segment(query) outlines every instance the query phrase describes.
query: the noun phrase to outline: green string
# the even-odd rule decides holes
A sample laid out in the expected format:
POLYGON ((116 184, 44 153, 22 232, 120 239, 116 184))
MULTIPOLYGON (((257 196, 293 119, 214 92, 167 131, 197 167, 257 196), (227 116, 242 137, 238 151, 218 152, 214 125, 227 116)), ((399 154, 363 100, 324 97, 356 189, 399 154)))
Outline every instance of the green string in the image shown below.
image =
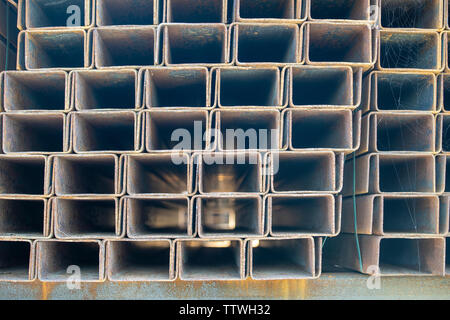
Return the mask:
POLYGON ((357 219, 356 198, 356 152, 354 152, 353 155, 353 199, 354 223, 355 233, 354 231, 356 244, 357 249, 360 268, 360 271, 363 272, 363 266, 359 241, 357 229, 357 219))
POLYGON ((6 45, 5 64, 5 70, 8 70, 9 50, 9 4, 8 0, 6 0, 6 45))

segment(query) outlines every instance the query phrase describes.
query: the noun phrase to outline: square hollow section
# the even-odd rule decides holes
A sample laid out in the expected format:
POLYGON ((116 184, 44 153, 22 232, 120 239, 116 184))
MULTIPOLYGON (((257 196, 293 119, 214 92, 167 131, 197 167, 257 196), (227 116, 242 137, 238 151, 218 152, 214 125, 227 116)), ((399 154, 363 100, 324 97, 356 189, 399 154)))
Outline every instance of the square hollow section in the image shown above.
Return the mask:
POLYGON ((442 101, 443 107, 443 111, 447 112, 450 111, 450 76, 445 74, 441 76, 442 78, 442 93, 443 103, 442 101))
POLYGON ((105 112, 93 113, 89 112, 73 113, 73 129, 74 131, 73 146, 75 152, 114 151, 134 151, 138 149, 136 141, 137 137, 136 133, 137 125, 136 114, 131 111, 126 111, 122 112, 105 112))
POLYGON ((111 281, 151 281, 172 280, 173 276, 172 263, 172 249, 169 241, 159 240, 134 241, 127 240, 125 241, 112 241, 108 242, 107 264, 108 272, 108 276, 111 281))
POLYGON ((435 181, 434 183, 435 171, 434 158, 430 156, 399 156, 379 155, 379 186, 381 192, 435 192, 435 181))
POLYGON ((200 208, 199 217, 200 221, 199 230, 199 235, 203 237, 226 236, 240 237, 251 236, 262 236, 263 231, 262 229, 261 200, 258 196, 252 197, 201 197, 197 198, 197 208, 200 208))
POLYGON ((439 0, 382 0, 380 3, 381 26, 385 28, 410 28, 433 29, 438 29, 442 28, 442 8, 443 1, 439 0))
POLYGON ((127 235, 131 238, 160 237, 168 237, 189 236, 189 231, 190 215, 189 202, 187 198, 177 197, 171 197, 155 198, 127 198, 127 224, 128 228, 127 235))
POLYGON ((146 104, 147 108, 164 107, 209 107, 209 102, 207 99, 207 90, 208 69, 200 67, 198 68, 156 68, 147 70, 145 74, 145 80, 146 104))
POLYGON ((272 155, 273 159, 272 167, 274 172, 272 189, 277 192, 286 192, 325 191, 330 192, 335 190, 335 164, 333 154, 328 152, 323 153, 318 152, 314 153, 281 153, 272 155))
POLYGON ((380 239, 379 266, 379 270, 381 274, 389 275, 390 274, 396 275, 400 274, 405 275, 413 275, 436 274, 436 270, 441 269, 438 264, 442 264, 444 251, 439 249, 439 242, 444 240, 439 238, 432 239, 390 238, 380 239))
POLYGON ((170 25, 166 25, 164 31, 164 47, 165 63, 170 65, 175 64, 219 64, 228 63, 226 51, 227 47, 227 31, 225 25, 221 24, 207 24, 203 25, 187 24, 174 24, 170 25))
POLYGON ((40 111, 44 110, 61 111, 65 110, 66 79, 67 79, 66 73, 60 71, 50 72, 17 72, 13 71, 4 73, 4 91, 3 104, 5 111, 40 111))
POLYGON ((97 241, 39 241, 37 244, 39 255, 37 259, 38 263, 38 276, 41 281, 50 281, 57 282, 68 281, 73 274, 73 270, 79 270, 80 281, 98 281, 103 279, 103 273, 101 269, 104 264, 100 262, 101 244, 97 241))
POLYGON ((291 68, 292 78, 292 84, 291 103, 295 106, 312 106, 319 105, 348 106, 353 104, 353 98, 351 94, 353 90, 352 85, 352 74, 350 69, 346 68, 299 68, 291 68))
POLYGON ((417 114, 413 115, 409 114, 391 114, 385 113, 376 115, 376 123, 372 122, 376 126, 377 134, 376 138, 377 144, 377 149, 380 151, 400 151, 433 152, 435 141, 434 116, 430 114, 417 114))
POLYGON ((160 0, 97 0, 97 26, 122 25, 153 25, 158 23, 157 19, 158 13, 155 9, 155 2, 160 0))
POLYGON ((271 25, 241 24, 236 25, 237 37, 236 42, 237 50, 237 58, 238 63, 297 63, 299 59, 299 52, 298 48, 299 38, 299 30, 296 25, 286 24, 271 25))
POLYGON ((115 180, 116 174, 116 157, 109 155, 94 155, 92 156, 62 156, 54 158, 54 188, 57 196, 72 195, 86 195, 91 194, 112 195, 116 193, 116 184, 115 180))
POLYGON ((167 112, 151 111, 146 113, 146 149, 150 152, 154 151, 193 150, 202 150, 206 149, 207 143, 206 138, 206 134, 208 122, 208 115, 207 111, 183 111, 167 112))
POLYGON ((136 89, 136 74, 134 70, 125 70, 119 71, 81 71, 75 72, 74 77, 75 96, 74 101, 76 110, 109 109, 135 109, 136 105, 135 93, 136 89))
POLYGON ((345 110, 293 110, 291 113, 291 147, 295 149, 350 149, 353 147, 352 122, 352 112, 345 110))
POLYGON ((143 66, 154 65, 156 62, 155 56, 156 56, 155 48, 156 38, 156 32, 154 27, 123 27, 119 28, 111 27, 104 27, 95 29, 93 35, 94 43, 95 63, 97 68, 119 66, 117 67, 130 66, 143 66))
POLYGON ((306 37, 309 37, 309 46, 307 49, 309 61, 314 62, 327 62, 350 63, 369 63, 372 61, 371 42, 371 31, 368 25, 360 24, 336 24, 310 23, 308 25, 306 37))
POLYGON ((271 150, 280 148, 280 113, 274 110, 254 111, 247 111, 241 110, 237 111, 231 110, 220 110, 217 114, 220 120, 219 137, 220 144, 219 148, 223 150, 271 150))
POLYGON ((313 19, 336 20, 369 20, 370 6, 370 0, 311 0, 310 7, 310 17, 313 19))
POLYGON ((165 155, 151 154, 153 155, 137 155, 129 156, 128 160, 127 183, 127 192, 132 195, 139 194, 188 194, 190 190, 190 179, 189 175, 190 173, 187 154, 174 155, 163 154, 165 155), (174 161, 174 156, 179 157, 175 160, 180 160, 180 162, 174 161))
POLYGON ((224 107, 231 106, 280 106, 280 83, 279 70, 274 68, 246 69, 232 68, 234 69, 218 69, 220 86, 219 91, 219 105, 224 107))
POLYGON ((31 270, 32 245, 30 241, 10 241, 2 240, 0 243, 0 281, 25 281, 30 280, 31 270))
POLYGON ((310 278, 314 276, 314 246, 312 238, 306 238, 302 239, 270 239, 265 240, 261 239, 256 246, 251 244, 252 259, 251 272, 252 279, 264 280, 275 279, 310 278))
POLYGON ((180 279, 185 280, 240 280, 242 277, 242 271, 241 242, 237 240, 225 241, 201 240, 199 241, 182 241, 178 242, 179 246, 178 250, 179 258, 179 273, 180 279))
POLYGON ((443 114, 442 117, 442 151, 445 152, 450 152, 450 116, 446 115, 448 114, 443 114))
POLYGON ((53 205, 55 229, 55 236, 62 239, 67 238, 110 238, 117 237, 120 233, 120 228, 116 223, 120 221, 117 210, 117 204, 115 198, 107 199, 103 198, 99 199, 71 199, 55 198, 53 205))
POLYGON ((56 30, 51 30, 47 31, 27 31, 25 35, 25 61, 27 69, 60 68, 70 69, 77 68, 81 68, 85 67, 85 40, 86 36, 85 31, 81 30, 74 31, 56 30))
POLYGON ((238 14, 241 19, 295 19, 298 15, 296 7, 297 1, 301 0, 266 0, 262 1, 248 0, 234 0, 239 2, 239 10, 238 14))
POLYGON ((45 192, 44 187, 45 183, 46 165, 46 161, 44 157, 38 156, 14 156, 8 157, 4 156, 0 158, 0 194, 5 195, 43 195, 45 192))
POLYGON ((380 31, 380 39, 379 64, 381 68, 390 69, 414 69, 431 70, 438 69, 441 64, 438 60, 439 50, 439 36, 437 33, 429 32, 418 32, 410 33, 402 32, 380 31))
POLYGON ((3 151, 6 153, 14 153, 37 152, 43 153, 52 152, 61 152, 65 151, 65 142, 66 132, 65 117, 63 113, 39 114, 5 114, 3 117, 3 151))
POLYGON ((0 237, 12 237, 35 238, 48 236, 46 230, 48 227, 46 219, 46 204, 45 200, 40 199, 0 198, 0 237))
POLYGON ((207 1, 199 0, 167 0, 167 17, 169 23, 226 23, 226 17, 224 13, 226 1, 222 0, 211 0, 207 1))
POLYGON ((85 18, 89 13, 89 7, 90 1, 80 0, 62 0, 58 1, 38 0, 26 0, 26 20, 27 28, 58 27, 71 27, 87 26, 86 21, 89 20, 85 18))
POLYGON ((376 107, 380 110, 398 110, 435 111, 436 106, 435 99, 435 95, 436 87, 433 75, 429 74, 394 73, 376 73, 376 83, 375 85, 377 89, 374 93, 376 97, 376 107))
POLYGON ((435 234, 439 233, 439 220, 438 199, 434 197, 384 197, 383 204, 383 233, 400 233, 423 234, 435 234))
POLYGON ((255 192, 262 192, 261 162, 258 153, 244 154, 231 154, 211 153, 209 154, 204 154, 201 159, 201 170, 200 175, 201 179, 200 184, 200 192, 205 193, 225 193, 242 192, 246 193, 255 192), (211 161, 215 159, 216 161, 211 161))
POLYGON ((297 196, 293 197, 271 196, 268 199, 271 210, 268 214, 271 218, 271 235, 277 236, 315 234, 334 234, 335 226, 335 215, 334 200, 332 196, 326 195, 321 196, 297 196))

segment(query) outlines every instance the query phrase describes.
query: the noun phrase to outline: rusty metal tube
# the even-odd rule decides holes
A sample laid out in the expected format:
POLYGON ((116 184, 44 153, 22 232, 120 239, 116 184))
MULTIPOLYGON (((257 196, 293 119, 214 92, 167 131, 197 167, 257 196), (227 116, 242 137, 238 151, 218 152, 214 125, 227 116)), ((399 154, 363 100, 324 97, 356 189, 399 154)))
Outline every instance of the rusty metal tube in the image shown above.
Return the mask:
POLYGON ((192 237, 195 232, 194 220, 191 209, 190 200, 188 197, 173 195, 162 195, 160 196, 145 196, 136 197, 134 196, 125 198, 124 206, 126 211, 127 219, 127 236, 134 239, 141 238, 171 238, 192 237))
POLYGON ((104 262, 105 256, 104 249, 104 245, 101 241, 95 240, 38 240, 36 244, 36 248, 38 277, 39 281, 52 282, 64 282, 69 281, 74 271, 79 270, 79 281, 84 282, 100 282, 104 280, 104 262))
POLYGON ((178 240, 175 242, 177 247, 177 271, 180 279, 189 281, 196 280, 240 280, 244 279, 246 274, 245 265, 245 250, 243 241, 239 239, 227 240, 218 240, 196 239, 194 240, 178 240))
POLYGON ((169 281, 175 279, 175 252, 173 243, 169 240, 111 240, 106 242, 106 266, 108 279, 111 281, 169 281))

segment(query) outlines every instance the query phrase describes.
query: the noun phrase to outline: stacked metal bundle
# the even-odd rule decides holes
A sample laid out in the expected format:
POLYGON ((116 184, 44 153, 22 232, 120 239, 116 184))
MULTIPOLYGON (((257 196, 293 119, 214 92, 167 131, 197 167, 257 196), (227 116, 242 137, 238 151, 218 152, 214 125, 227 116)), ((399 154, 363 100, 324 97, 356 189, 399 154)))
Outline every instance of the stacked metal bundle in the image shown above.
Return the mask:
POLYGON ((444 237, 449 235, 448 171, 446 139, 445 88, 448 66, 448 35, 444 29, 448 29, 448 3, 443 1, 408 1, 380 0, 379 5, 379 18, 376 32, 378 44, 378 58, 375 70, 364 77, 363 110, 361 142, 356 158, 347 160, 345 168, 342 235, 328 243, 326 258, 332 265, 349 268, 365 273, 391 276, 410 275, 443 275, 449 273, 448 242, 444 237))
MULTIPOLYGON (((403 258, 416 263, 410 254, 417 244, 419 269, 400 266, 402 272, 442 274, 439 264, 444 257, 443 229, 448 234, 448 200, 437 196, 444 191, 446 157, 441 155, 436 130, 444 128, 445 114, 435 121, 437 74, 442 68, 442 35, 436 31, 374 31, 370 0, 207 0, 20 0, 18 6, 19 25, 17 70, 1 73, 2 149, 0 168, 0 280, 27 281, 66 281, 78 268, 82 281, 210 280, 318 278, 321 272, 323 237, 335 237, 341 230, 341 208, 344 201, 344 233, 354 233, 353 194, 357 194, 358 232, 369 235, 360 237, 365 272, 378 252, 373 243, 389 243, 387 261, 403 258), (411 215, 413 224, 404 219, 403 206, 426 212, 411 215), (379 209, 378 202, 390 207, 383 211, 373 211, 368 203, 379 209), (356 161, 344 159, 357 149, 356 161), (363 72, 367 91, 363 95, 363 72), (385 235, 395 231, 393 240, 385 235)), ((355 267, 355 236, 346 234, 326 241, 325 249, 344 261, 335 264, 355 267)), ((417 15, 421 28, 443 29, 433 24, 443 16, 443 1, 425 1, 437 7, 423 9, 435 15, 417 15)), ((402 7, 399 1, 381 1, 381 23, 398 10, 384 9, 383 3, 402 7)), ((418 5, 417 0, 403 2, 418 5)))

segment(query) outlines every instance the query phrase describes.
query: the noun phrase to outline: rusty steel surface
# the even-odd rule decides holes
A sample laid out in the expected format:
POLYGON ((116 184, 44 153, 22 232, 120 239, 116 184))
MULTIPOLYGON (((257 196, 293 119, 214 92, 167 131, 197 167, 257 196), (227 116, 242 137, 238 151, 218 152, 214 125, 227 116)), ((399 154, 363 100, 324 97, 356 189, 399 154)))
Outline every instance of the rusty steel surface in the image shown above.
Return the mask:
POLYGON ((0 0, 0 70, 0 107, 0 299, 418 299, 450 299, 450 77, 449 0, 104 0, 0 0))

